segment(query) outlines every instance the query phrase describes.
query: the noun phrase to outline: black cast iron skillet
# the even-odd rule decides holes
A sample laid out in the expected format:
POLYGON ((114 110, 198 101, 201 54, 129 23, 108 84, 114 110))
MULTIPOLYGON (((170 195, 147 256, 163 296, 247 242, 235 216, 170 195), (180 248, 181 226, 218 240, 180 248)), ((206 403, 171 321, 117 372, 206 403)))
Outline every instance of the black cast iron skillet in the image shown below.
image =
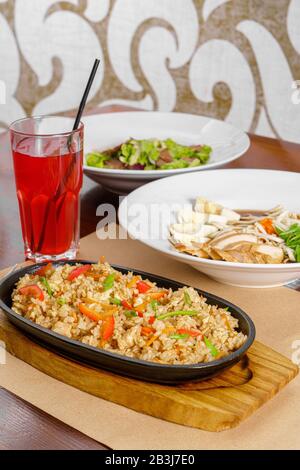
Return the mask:
MULTIPOLYGON (((255 337, 255 327, 249 316, 238 307, 223 299, 198 289, 195 289, 207 298, 207 302, 224 308, 228 307, 229 311, 239 322, 239 329, 247 336, 247 340, 240 348, 224 358, 207 363, 202 363, 187 365, 171 365, 157 363, 131 358, 90 346, 68 338, 38 325, 16 313, 11 308, 11 295, 17 281, 27 273, 33 273, 42 266, 37 264, 23 268, 8 275, 0 281, 0 306, 10 321, 34 341, 54 352, 80 363, 87 364, 97 368, 108 370, 114 373, 146 381, 172 385, 183 382, 204 380, 212 377, 231 367, 241 359, 253 342, 255 337)), ((185 285, 177 282, 140 271, 134 271, 134 273, 148 279, 152 282, 156 282, 159 287, 170 288, 176 290, 185 285)), ((52 264, 57 266, 67 263, 73 265, 77 263, 90 264, 94 262, 79 260, 75 261, 61 261, 52 264)), ((115 265, 113 267, 125 274, 129 269, 115 265)))

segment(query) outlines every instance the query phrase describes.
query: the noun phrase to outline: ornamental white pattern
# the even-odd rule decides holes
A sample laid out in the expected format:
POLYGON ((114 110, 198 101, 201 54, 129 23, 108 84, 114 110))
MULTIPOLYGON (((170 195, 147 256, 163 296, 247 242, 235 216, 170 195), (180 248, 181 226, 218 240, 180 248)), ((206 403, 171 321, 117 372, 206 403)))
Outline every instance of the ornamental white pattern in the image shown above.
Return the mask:
POLYGON ((63 113, 76 108, 95 56, 101 58, 101 66, 90 95, 89 107, 113 103, 127 104, 149 110, 192 112, 224 119, 248 131, 293 141, 300 142, 300 105, 291 97, 295 91, 291 84, 300 78, 300 0, 267 0, 260 2, 253 0, 184 0, 0 0, 0 78, 6 85, 6 104, 0 104, 0 125, 3 129, 14 119, 30 114, 63 113))

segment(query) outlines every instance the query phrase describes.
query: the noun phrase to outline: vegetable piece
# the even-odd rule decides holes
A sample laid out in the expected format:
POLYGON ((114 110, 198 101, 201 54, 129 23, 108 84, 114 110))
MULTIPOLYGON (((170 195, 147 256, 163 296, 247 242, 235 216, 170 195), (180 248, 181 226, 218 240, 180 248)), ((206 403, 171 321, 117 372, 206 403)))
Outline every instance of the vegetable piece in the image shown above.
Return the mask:
POLYGON ((145 304, 144 302, 134 307, 134 311, 135 309, 139 314, 143 314, 145 311, 147 307, 146 302, 145 304))
POLYGON ((177 340, 182 339, 186 339, 190 336, 187 334, 174 334, 169 336, 171 337, 169 338, 177 340))
POLYGON ((115 326, 115 320, 113 315, 112 314, 108 315, 103 314, 92 309, 83 304, 79 304, 78 308, 79 308, 80 312, 91 320, 98 323, 101 319, 102 323, 101 330, 101 334, 102 344, 110 338, 113 334, 115 326))
POLYGON ((300 244, 298 245, 297 245, 294 251, 295 251, 295 257, 297 262, 300 262, 300 244))
POLYGON ((62 298, 57 298, 57 303, 62 306, 63 305, 66 303, 66 299, 65 299, 61 297, 62 298))
POLYGON ((95 304, 100 305, 103 310, 104 310, 104 314, 110 314, 114 313, 118 310, 117 307, 108 303, 91 298, 87 297, 88 298, 85 298, 84 302, 88 304, 95 304))
POLYGON ((149 319, 149 324, 152 325, 153 324, 155 320, 155 316, 151 316, 149 319))
POLYGON ((105 162, 110 159, 109 155, 95 151, 86 155, 86 162, 88 166, 96 167, 98 168, 102 168, 105 166, 105 162))
POLYGON ((91 320, 95 322, 98 322, 103 319, 104 315, 94 310, 89 308, 84 304, 79 304, 78 309, 79 307, 80 312, 91 320))
POLYGON ((155 312, 157 311, 157 307, 159 303, 157 300, 153 299, 152 301, 151 299, 150 305, 153 311, 155 312))
POLYGON ((106 341, 110 339, 112 337, 114 330, 115 323, 114 316, 112 315, 110 315, 103 318, 103 321, 101 329, 101 334, 102 340, 106 341))
POLYGON ((127 283, 127 287, 130 288, 131 288, 135 287, 139 279, 139 277, 137 276, 133 276, 131 280, 127 283))
POLYGON ((166 294, 166 292, 164 291, 160 291, 162 292, 157 292, 149 293, 149 296, 151 299, 158 300, 165 296, 166 294))
POLYGON ((168 312, 157 317, 158 320, 162 320, 169 317, 176 316, 186 316, 184 315, 193 316, 198 315, 198 311, 190 310, 177 310, 179 311, 168 312))
POLYGON ((155 329, 151 327, 143 326, 141 328, 141 335, 148 336, 156 331, 155 330, 155 329))
POLYGON ((210 352, 214 358, 215 357, 218 356, 219 352, 217 348, 210 342, 206 336, 204 336, 204 340, 205 344, 210 351, 210 352))
POLYGON ((102 285, 103 285, 104 292, 112 288, 114 284, 115 277, 115 273, 111 273, 105 278, 102 285))
POLYGON ((28 296, 29 297, 33 297, 39 300, 44 300, 44 296, 43 292, 38 285, 34 284, 30 285, 28 285, 20 288, 18 292, 22 295, 28 296))
POLYGON ((164 334, 174 333, 175 332, 175 328, 172 326, 168 326, 164 328, 162 332, 164 334))
POLYGON ((160 154, 158 148, 160 144, 161 143, 157 140, 141 140, 140 142, 140 146, 141 152, 139 161, 144 164, 148 166, 154 166, 155 169, 155 164, 160 154))
POLYGON ((264 228, 268 234, 276 234, 276 231, 274 227, 272 219, 268 218, 265 218, 259 221, 259 222, 264 228))
POLYGON ((102 277, 101 273, 92 272, 88 270, 89 271, 83 272, 84 276, 88 277, 92 277, 95 281, 99 281, 102 277))
POLYGON ((72 281, 79 276, 84 273, 88 271, 91 267, 91 266, 92 265, 89 264, 85 265, 77 267, 70 272, 68 276, 68 280, 71 281, 72 281))
POLYGON ((121 303, 124 308, 128 310, 133 310, 133 308, 131 304, 126 300, 122 300, 121 303))
POLYGON ((115 298, 110 298, 110 302, 115 305, 121 305, 122 303, 120 299, 113 297, 115 298))
POLYGON ((103 305, 103 302, 100 301, 90 297, 86 297, 84 300, 85 303, 92 304, 97 304, 101 306, 103 305))
POLYGON ((221 318, 223 319, 227 329, 231 331, 232 331, 232 329, 228 319, 228 317, 225 313, 221 313, 221 318))
POLYGON ((181 329, 178 329, 178 333, 182 335, 189 335, 187 336, 195 337, 199 336, 203 337, 202 333, 200 331, 188 329, 183 328, 179 328, 181 329))
POLYGON ((169 169, 191 167, 201 165, 207 162, 210 156, 212 149, 206 145, 185 146, 177 143, 171 139, 162 140, 154 139, 144 139, 140 140, 134 139, 130 139, 114 149, 108 150, 104 152, 94 151, 90 153, 86 156, 86 162, 88 166, 92 166, 100 168, 106 167, 110 168, 113 161, 123 164, 124 168, 140 170, 169 169))
POLYGON ((151 290, 151 286, 145 282, 144 281, 141 281, 137 282, 136 286, 140 293, 146 293, 150 288, 151 290))
POLYGON ((44 265, 35 272, 36 275, 43 276, 49 275, 55 270, 51 262, 47 263, 49 264, 44 265))
POLYGON ((295 223, 290 226, 286 231, 281 230, 279 227, 276 227, 277 234, 284 240, 286 245, 290 248, 293 249, 296 261, 296 262, 300 262, 300 224, 295 223))
POLYGON ((139 163, 140 151, 140 147, 138 141, 131 139, 130 141, 123 144, 122 143, 121 150, 121 154, 119 158, 121 162, 127 165, 127 166, 131 166, 136 164, 139 163))
POLYGON ((189 294, 187 290, 185 290, 184 293, 184 303, 189 306, 191 306, 192 302, 189 294))
POLYGON ((125 310, 124 313, 127 317, 136 317, 137 315, 137 313, 133 310, 125 310))
POLYGON ((160 169, 164 170, 175 169, 187 168, 189 165, 187 161, 182 160, 178 159, 170 163, 166 163, 162 165, 161 165, 160 169))
POLYGON ((149 347, 152 343, 153 345, 153 342, 157 339, 158 339, 159 336, 158 335, 154 335, 147 341, 146 346, 147 347, 149 347))
POLYGON ((48 280, 44 277, 40 276, 40 281, 45 287, 49 296, 53 296, 53 291, 50 286, 48 280))

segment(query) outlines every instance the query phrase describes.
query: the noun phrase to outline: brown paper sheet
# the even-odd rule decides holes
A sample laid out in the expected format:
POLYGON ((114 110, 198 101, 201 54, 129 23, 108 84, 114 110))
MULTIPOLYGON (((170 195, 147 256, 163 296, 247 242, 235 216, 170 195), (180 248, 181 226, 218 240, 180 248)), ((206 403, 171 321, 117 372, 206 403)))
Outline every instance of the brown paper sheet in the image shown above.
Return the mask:
MULTIPOLYGON (((220 433, 211 433, 170 423, 129 410, 123 407, 89 395, 47 376, 8 354, 6 365, 0 365, 0 385, 71 426, 114 449, 282 449, 300 449, 300 408, 299 404, 300 388, 300 380, 299 376, 273 399, 237 428, 220 433)), ((291 358, 294 351, 291 346, 295 340, 300 340, 300 293, 286 288, 264 289, 245 289, 222 285, 210 279, 188 266, 163 256, 132 240, 98 240, 94 233, 82 240, 80 255, 82 259, 97 260, 100 255, 105 255, 110 262, 166 276, 211 292, 224 297, 240 306, 248 312, 256 324, 258 339, 291 358)))

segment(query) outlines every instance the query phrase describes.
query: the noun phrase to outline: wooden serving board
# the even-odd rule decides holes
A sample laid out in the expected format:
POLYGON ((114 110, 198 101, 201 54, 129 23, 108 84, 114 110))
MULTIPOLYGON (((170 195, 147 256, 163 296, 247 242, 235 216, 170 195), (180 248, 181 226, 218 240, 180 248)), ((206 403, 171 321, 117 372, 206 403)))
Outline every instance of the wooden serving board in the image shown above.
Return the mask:
POLYGON ((11 324, 0 310, 0 340, 4 341, 8 352, 41 371, 65 383, 91 394, 140 412, 175 423, 211 431, 220 431, 235 427, 242 421, 270 399, 294 378, 298 372, 298 367, 285 357, 256 340, 245 358, 236 366, 216 378, 200 383, 190 383, 175 387, 148 383, 124 377, 76 363, 49 351, 33 342, 11 324))

